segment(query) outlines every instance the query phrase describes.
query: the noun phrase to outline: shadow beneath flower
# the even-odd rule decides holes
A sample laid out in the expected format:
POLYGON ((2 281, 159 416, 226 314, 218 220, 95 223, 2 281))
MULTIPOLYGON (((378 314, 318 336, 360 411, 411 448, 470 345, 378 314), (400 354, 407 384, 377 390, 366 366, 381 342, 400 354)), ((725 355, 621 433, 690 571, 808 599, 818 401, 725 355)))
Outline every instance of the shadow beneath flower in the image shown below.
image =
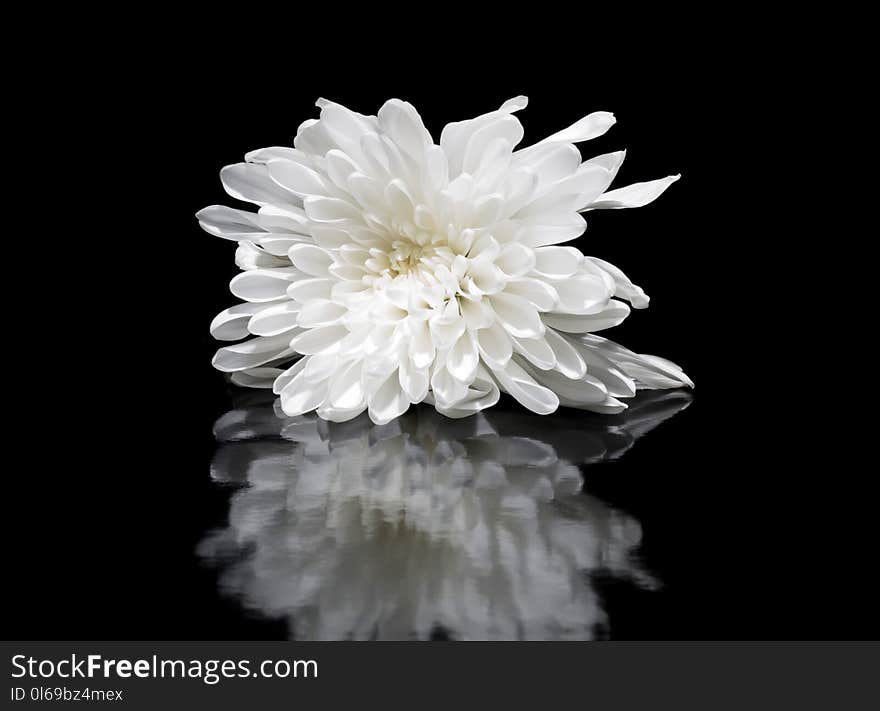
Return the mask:
POLYGON ((622 578, 647 589, 657 584, 633 557, 642 537, 639 522, 583 492, 582 466, 621 457, 641 436, 689 405, 692 396, 682 390, 641 393, 623 414, 611 417, 553 415, 539 418, 517 410, 492 409, 466 419, 449 420, 427 407, 416 407, 388 425, 376 426, 365 415, 346 423, 330 423, 311 416, 286 417, 264 393, 252 394, 215 423, 215 436, 221 444, 212 464, 212 477, 218 482, 242 485, 231 498, 228 527, 210 534, 198 547, 202 558, 221 568, 220 589, 260 615, 289 619, 290 637, 310 639, 422 639, 437 636, 459 639, 589 639, 608 624, 591 577, 597 574, 622 578))

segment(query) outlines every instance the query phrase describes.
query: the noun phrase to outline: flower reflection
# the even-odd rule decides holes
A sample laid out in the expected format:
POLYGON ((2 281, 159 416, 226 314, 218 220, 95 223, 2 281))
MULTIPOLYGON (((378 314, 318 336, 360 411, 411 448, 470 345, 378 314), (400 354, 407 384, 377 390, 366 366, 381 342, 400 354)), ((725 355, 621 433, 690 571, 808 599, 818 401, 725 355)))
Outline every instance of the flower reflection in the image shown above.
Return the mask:
POLYGON ((688 405, 690 394, 674 391, 640 395, 623 415, 602 418, 551 416, 539 419, 518 411, 491 410, 463 420, 449 420, 426 408, 415 408, 387 425, 377 426, 364 416, 346 423, 330 423, 311 416, 287 417, 269 401, 254 399, 221 417, 214 426, 220 446, 211 468, 216 481, 246 485, 232 495, 228 526, 204 539, 198 552, 224 569, 219 584, 249 609, 271 617, 288 617, 291 637, 313 639, 406 639, 440 635, 460 639, 588 639, 605 626, 605 616, 589 575, 602 572, 648 587, 655 583, 633 557, 641 537, 639 522, 582 492, 581 466, 621 456, 640 436, 688 405))

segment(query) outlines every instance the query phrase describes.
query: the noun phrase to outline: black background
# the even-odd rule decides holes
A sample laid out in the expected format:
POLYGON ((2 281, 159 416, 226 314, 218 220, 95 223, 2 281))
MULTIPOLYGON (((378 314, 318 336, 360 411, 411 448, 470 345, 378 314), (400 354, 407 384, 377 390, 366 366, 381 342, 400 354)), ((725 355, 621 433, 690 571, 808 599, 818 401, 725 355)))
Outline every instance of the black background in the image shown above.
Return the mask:
POLYGON ((43 187, 31 212, 30 238, 42 242, 12 272, 18 297, 29 302, 10 374, 14 429, 8 445, 4 493, 6 538, 4 637, 26 639, 255 639, 284 637, 284 623, 251 619, 216 593, 215 572, 199 566, 193 550, 206 531, 225 521, 229 493, 209 481, 213 420, 230 407, 230 389, 212 368, 208 324, 216 312, 234 303, 226 285, 235 272, 232 244, 202 233, 193 216, 202 206, 235 203, 223 193, 217 171, 256 147, 290 144, 300 121, 318 114, 313 101, 322 96, 371 114, 390 96, 413 102, 436 139, 444 123, 492 110, 512 95, 527 94, 530 106, 519 114, 530 143, 597 109, 613 111, 619 122, 604 136, 580 147, 587 156, 624 148, 629 151, 616 185, 681 173, 683 178, 649 208, 588 214, 588 230, 576 245, 623 268, 653 299, 608 336, 637 351, 662 355, 681 364, 697 384, 693 405, 639 442, 623 460, 591 470, 587 489, 640 520, 644 531, 643 558, 665 585, 651 594, 608 583, 605 600, 614 639, 871 638, 880 632, 873 606, 872 537, 857 504, 869 495, 861 471, 818 463, 820 453, 836 461, 857 422, 812 407, 836 398, 827 377, 819 385, 799 379, 803 359, 827 365, 827 355, 788 340, 794 306, 781 279, 794 268, 792 235, 777 224, 780 186, 798 182, 798 171, 766 148, 786 122, 777 112, 780 85, 756 81, 760 63, 747 42, 658 32, 648 46, 621 32, 614 52, 596 44, 593 29, 546 35, 528 28, 487 43, 476 30, 435 41, 390 31, 356 43, 303 27, 280 28, 262 17, 261 27, 230 28, 199 45, 194 34, 154 28, 148 39, 124 37, 58 54, 48 103, 39 83, 28 88, 41 147, 25 146, 43 187))

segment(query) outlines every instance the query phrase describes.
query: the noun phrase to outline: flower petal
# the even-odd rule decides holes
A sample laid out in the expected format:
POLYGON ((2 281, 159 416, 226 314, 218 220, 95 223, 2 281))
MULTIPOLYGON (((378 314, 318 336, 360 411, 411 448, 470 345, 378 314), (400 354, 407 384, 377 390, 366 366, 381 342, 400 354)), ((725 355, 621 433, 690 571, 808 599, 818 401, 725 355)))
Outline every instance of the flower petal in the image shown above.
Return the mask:
POLYGON ((297 326, 297 320, 299 309, 299 303, 287 301, 282 303, 264 308, 253 316, 251 318, 247 326, 251 334, 263 336, 273 336, 287 333, 288 339, 297 334, 293 331, 297 326))
POLYGON ((410 358, 402 358, 398 372, 400 384, 404 392, 413 404, 422 402, 428 394, 430 384, 428 367, 416 368, 410 358))
POLYGON ((326 299, 314 299, 302 305, 299 311, 297 322, 302 328, 311 328, 330 325, 337 322, 347 313, 348 309, 342 305, 326 299))
POLYGON ((271 389, 276 378, 284 372, 280 369, 276 368, 259 368, 259 367, 232 373, 230 377, 232 382, 241 387, 247 387, 259 389, 271 389))
POLYGON ((603 194, 594 202, 583 210, 598 209, 616 209, 640 207, 648 204, 657 198, 673 183, 680 179, 680 174, 652 181, 637 183, 610 191, 603 194))
POLYGON ((559 297, 557 312, 571 314, 585 314, 594 312, 608 302, 611 294, 607 284, 600 277, 581 273, 573 277, 555 283, 554 287, 559 297))
POLYGON ((541 314, 545 324, 565 333, 586 333, 598 331, 613 327, 620 324, 630 313, 630 309, 625 303, 612 299, 603 309, 592 314, 585 314, 577 315, 571 314, 553 313, 541 314))
POLYGON ((251 163, 239 163, 224 167, 220 172, 221 181, 228 194, 237 199, 261 205, 289 205, 298 206, 302 204, 298 198, 276 184, 271 178, 265 165, 251 163))
POLYGON ((225 372, 233 372, 261 366, 275 360, 292 354, 288 338, 283 335, 272 337, 257 337, 241 343, 221 348, 215 354, 212 363, 216 369, 225 372))
POLYGON ((309 219, 319 222, 340 222, 348 220, 360 221, 361 215, 358 209, 348 201, 339 198, 310 195, 303 200, 304 208, 309 219))
POLYGON ((471 331, 465 331, 451 348, 447 357, 446 366, 450 373, 459 380, 465 383, 470 383, 476 373, 478 362, 478 357, 476 341, 471 331))
POLYGON ((625 373, 637 381, 637 386, 652 389, 662 389, 686 386, 693 387, 693 382, 682 370, 678 365, 666 359, 655 356, 639 354, 633 352, 620 345, 602 337, 589 334, 585 334, 578 337, 578 341, 582 344, 596 350, 616 365, 625 373))
POLYGON ((522 356, 540 370, 547 370, 556 367, 556 360, 554 351, 548 344, 544 337, 533 339, 522 339, 512 338, 515 351, 522 356))
POLYGON ((329 196, 336 192, 327 183, 324 178, 313 170, 299 163, 286 160, 275 159, 268 162, 267 167, 270 178, 279 186, 301 198, 313 195, 329 196))
POLYGON ((332 297, 332 292, 333 288, 338 282, 332 279, 326 278, 314 278, 310 279, 303 279, 295 281, 287 287, 287 296, 293 300, 303 304, 312 299, 318 298, 327 299, 332 297))
POLYGON ((566 279, 577 272, 584 258, 582 253, 574 247, 545 246, 533 250, 535 255, 535 262, 534 271, 544 276, 555 279, 566 279))
POLYGON ((362 360, 357 360, 345 365, 332 375, 328 400, 330 405, 341 410, 348 410, 364 406, 366 402, 362 381, 362 360))
POLYGON ((500 324, 513 336, 524 338, 535 338, 543 335, 545 328, 538 313, 533 306, 521 297, 504 293, 500 293, 489 297, 500 324))
POLYGON ((548 344, 553 351, 556 361, 555 369, 568 378, 577 379, 583 377, 587 371, 587 366, 578 349, 573 346, 567 339, 563 337, 552 328, 548 328, 544 336, 548 344))
POLYGON ((257 214, 220 205, 214 205, 202 209, 195 215, 200 225, 205 231, 213 235, 232 240, 251 239, 267 232, 259 223, 257 214))
POLYGON ((512 396, 525 407, 538 414, 548 414, 556 410, 559 405, 559 399, 553 391, 539 384, 520 366, 514 360, 510 360, 504 368, 496 369, 492 371, 503 390, 512 396))
POLYGON ((586 141, 601 136, 613 126, 616 120, 612 113, 604 111, 599 111, 590 114, 568 127, 542 140, 540 144, 560 142, 569 143, 576 143, 586 141))
POLYGON ((556 289, 546 282, 531 278, 524 278, 511 281, 506 285, 504 293, 521 297, 539 311, 544 312, 551 311, 558 305, 559 297, 556 289))
POLYGON ((533 250, 520 243, 514 242, 503 245, 501 252, 495 263, 507 276, 513 278, 522 276, 529 272, 534 266, 536 262, 536 258, 533 250))
POLYGON ((430 134, 425 127, 419 114, 411 104, 397 99, 390 99, 378 110, 378 120, 380 128, 403 150, 413 158, 420 159, 427 148, 433 144, 430 134))
POLYGON ((549 388, 558 395, 561 404, 572 407, 581 407, 604 404, 608 397, 607 389, 601 381, 588 374, 577 380, 570 379, 555 371, 550 370, 540 371, 532 369, 530 371, 538 382, 549 388))
POLYGON ((286 290, 290 282, 297 278, 298 272, 290 268, 283 268, 279 269, 254 269, 243 272, 232 279, 230 283, 230 291, 237 297, 250 302, 268 302, 280 300, 286 298, 286 290))
POLYGON ((420 322, 411 322, 411 332, 409 344, 409 355, 412 360, 415 367, 419 369, 427 367, 433 362, 435 354, 435 348, 427 322, 422 321, 420 322))
POLYGON ((401 387, 398 375, 394 371, 376 391, 370 399, 368 409, 370 419, 377 425, 384 425, 406 412, 411 402, 401 387))
POLYGON ((294 417, 311 411, 320 406, 326 399, 329 389, 329 380, 311 381, 304 377, 304 372, 300 371, 284 388, 280 394, 282 410, 289 416, 294 417))
POLYGON ((278 376, 273 386, 273 393, 277 395, 281 393, 286 386, 293 380, 293 378, 307 366, 311 359, 310 357, 301 357, 294 364, 278 376))
POLYGON ((266 308, 266 304, 258 303, 242 303, 226 309, 218 314, 211 323, 210 328, 211 335, 217 340, 228 341, 239 340, 249 335, 248 323, 252 315, 266 308))
POLYGON ((548 215, 532 218, 524 224, 524 229, 519 239, 524 244, 530 247, 539 247, 558 244, 574 239, 582 234, 586 227, 586 220, 579 214, 574 212, 555 215, 548 215))
POLYGON ((477 377, 468 388, 466 395, 450 407, 445 407, 435 402, 435 409, 445 416, 452 418, 460 418, 469 416, 484 409, 494 406, 500 398, 500 391, 497 385, 483 368, 479 368, 477 377))
POLYGON ((593 257, 585 257, 586 260, 590 262, 595 266, 610 275, 614 283, 614 291, 612 295, 621 298, 628 300, 632 304, 633 308, 639 309, 646 308, 649 304, 650 298, 645 294, 644 290, 637 286, 618 268, 614 265, 603 260, 593 257))
POLYGON ((303 244, 295 244, 289 250, 288 255, 293 264, 302 272, 311 276, 318 277, 329 277, 329 268, 334 262, 332 254, 330 252, 315 245, 303 244))
POLYGON ((496 322, 487 328, 477 330, 477 340, 479 351, 484 360, 494 366, 504 367, 513 354, 513 347, 511 339, 503 328, 496 322))
POLYGON ((454 177, 461 173, 466 152, 471 138, 476 132, 505 118, 510 114, 525 107, 527 103, 526 97, 517 97, 506 102, 497 110, 472 119, 448 124, 441 130, 440 145, 448 159, 449 175, 454 177))
POLYGON ((290 341, 290 348, 304 355, 311 355, 327 351, 335 346, 338 346, 339 342, 349 334, 348 329, 341 325, 331 325, 311 329, 299 334, 290 341))

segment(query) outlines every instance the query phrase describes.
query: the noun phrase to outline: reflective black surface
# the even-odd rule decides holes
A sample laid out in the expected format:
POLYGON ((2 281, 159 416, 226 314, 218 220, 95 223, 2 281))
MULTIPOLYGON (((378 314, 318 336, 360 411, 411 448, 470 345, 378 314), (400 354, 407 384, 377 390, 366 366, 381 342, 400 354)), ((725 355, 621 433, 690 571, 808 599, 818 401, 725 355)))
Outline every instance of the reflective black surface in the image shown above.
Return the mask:
MULTIPOLYGON (((69 33, 76 46, 48 65, 60 80, 53 85, 13 72, 45 108, 27 113, 39 138, 12 141, 29 152, 13 165, 17 184, 37 196, 33 209, 15 209, 30 223, 10 245, 6 276, 15 323, 7 330, 3 477, 3 637, 26 639, 284 639, 290 635, 607 636, 616 639, 827 639, 880 637, 876 564, 878 487, 872 459, 852 454, 873 443, 873 417, 865 413, 858 332, 816 311, 841 299, 821 286, 834 281, 824 264, 849 265, 856 252, 842 253, 836 236, 870 230, 805 231, 793 228, 789 214, 847 213, 847 206, 814 209, 805 175, 777 149, 799 130, 815 139, 823 112, 781 119, 768 109, 770 97, 787 98, 788 71, 743 73, 752 45, 741 37, 719 49, 715 27, 692 32, 685 23, 654 34, 658 47, 644 47, 626 32, 584 21, 560 32, 534 33, 522 22, 515 33, 444 30, 443 41, 328 42, 326 27, 274 45, 286 55, 268 59, 270 42, 179 31, 168 22, 138 45, 133 32, 109 33, 121 46, 109 50, 69 33), (217 179, 220 168, 259 146, 286 145, 321 95, 369 114, 393 95, 416 105, 436 138, 445 123, 486 112, 519 93, 531 99, 522 116, 527 142, 553 133, 593 110, 612 110, 619 121, 610 132, 582 146, 585 157, 627 149, 620 185, 680 172, 683 178, 647 208, 590 213, 587 233, 570 244, 619 266, 651 296, 651 305, 606 334, 637 352, 658 354, 680 364, 697 385, 691 404, 633 443, 641 425, 575 411, 530 418, 513 406, 486 416, 486 432, 464 422, 443 428, 418 414, 391 437, 316 431, 308 443, 270 437, 230 443, 231 427, 211 428, 224 413, 249 409, 209 366, 216 345, 207 331, 213 315, 232 304, 227 281, 235 275, 234 245, 201 232, 193 215, 206 205, 229 202, 217 179), (343 464, 324 486, 353 476, 358 495, 317 488, 318 500, 299 493, 338 454, 343 464), (510 473, 505 442, 525 438, 548 458, 510 473), (281 448, 282 478, 265 480, 263 445, 281 448), (408 490, 393 478, 405 464, 432 476, 408 490), (512 488, 484 486, 478 472, 501 470, 512 488), (317 448, 315 470, 289 465, 317 448), (436 522, 419 506, 426 497, 444 515, 436 522), (807 278, 806 286, 785 283, 794 274, 807 278), (492 555, 479 545, 497 539, 492 555)), ((805 134, 797 151, 813 155, 805 134)), ((872 324, 866 302, 861 330, 872 324)))
POLYGON ((219 587, 253 613, 286 620, 292 639, 587 639, 608 635, 609 623, 593 579, 601 574, 650 591, 660 585, 636 557, 642 534, 638 521, 582 490, 591 466, 622 457, 640 437, 690 404, 689 392, 643 393, 622 416, 586 417, 577 425, 565 417, 539 418, 510 405, 461 420, 449 420, 426 406, 414 408, 391 424, 376 427, 365 414, 348 423, 331 424, 312 416, 288 418, 265 395, 241 396, 241 405, 216 421, 214 432, 221 445, 210 469, 219 484, 241 485, 230 500, 229 524, 204 539, 199 554, 223 569, 219 587))

